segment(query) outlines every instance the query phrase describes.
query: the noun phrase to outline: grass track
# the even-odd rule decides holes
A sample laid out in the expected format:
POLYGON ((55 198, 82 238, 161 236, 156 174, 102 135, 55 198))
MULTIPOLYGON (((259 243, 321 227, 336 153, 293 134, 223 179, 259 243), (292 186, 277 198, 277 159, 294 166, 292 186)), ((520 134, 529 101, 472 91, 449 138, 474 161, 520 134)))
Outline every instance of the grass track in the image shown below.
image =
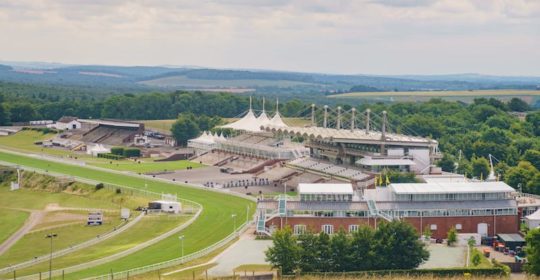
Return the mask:
POLYGON ((26 221, 30 214, 27 212, 8 209, 0 209, 0 244, 4 242, 7 239, 21 227, 26 221))
MULTIPOLYGON (((246 220, 246 208, 250 206, 250 217, 255 211, 255 202, 229 195, 157 181, 153 181, 147 185, 150 191, 168 193, 178 193, 179 197, 192 200, 202 204, 204 209, 200 217, 190 226, 179 234, 186 235, 184 243, 185 255, 197 251, 221 240, 233 231, 233 221, 230 214, 236 213, 238 217, 237 226, 246 220)), ((110 270, 119 271, 180 257, 178 236, 172 236, 159 243, 131 255, 110 263, 66 276, 70 279, 78 279, 94 275, 107 274, 110 270)), ((41 169, 47 169, 54 172, 115 184, 125 185, 136 188, 144 188, 145 179, 126 175, 106 172, 82 167, 50 162, 42 160, 4 152, 0 152, 0 160, 41 169)))

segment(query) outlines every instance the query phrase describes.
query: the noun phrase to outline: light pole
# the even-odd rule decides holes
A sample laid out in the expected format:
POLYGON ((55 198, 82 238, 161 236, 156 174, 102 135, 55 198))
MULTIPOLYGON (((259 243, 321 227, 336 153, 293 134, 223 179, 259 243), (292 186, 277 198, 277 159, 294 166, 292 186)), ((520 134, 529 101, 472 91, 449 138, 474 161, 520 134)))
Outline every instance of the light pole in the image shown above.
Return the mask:
POLYGON ((52 262, 53 244, 53 238, 56 238, 58 235, 55 233, 51 233, 45 236, 50 239, 50 251, 49 268, 49 279, 52 279, 52 262))
POLYGON ((184 241, 185 237, 186 236, 183 235, 179 236, 179 238, 181 242, 181 256, 183 259, 184 253, 184 241))
POLYGON ((237 216, 236 214, 232 214, 231 217, 232 219, 233 217, 233 233, 237 232, 236 231, 236 216, 237 216))

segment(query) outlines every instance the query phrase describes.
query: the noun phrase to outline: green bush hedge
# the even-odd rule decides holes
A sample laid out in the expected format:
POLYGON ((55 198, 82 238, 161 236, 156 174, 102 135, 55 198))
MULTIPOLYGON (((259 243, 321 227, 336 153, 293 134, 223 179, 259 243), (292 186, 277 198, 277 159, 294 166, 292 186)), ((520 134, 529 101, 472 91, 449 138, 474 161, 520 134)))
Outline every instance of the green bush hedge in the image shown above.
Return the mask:
POLYGON ((98 158, 103 158, 116 160, 120 160, 125 158, 124 156, 120 155, 118 155, 110 153, 100 153, 99 155, 98 153, 98 158))
POLYGON ((124 148, 122 147, 114 147, 112 148, 111 149, 111 154, 118 155, 119 155, 123 156, 124 154, 124 148))
MULTIPOLYGON (((462 276, 467 273, 473 276, 482 276, 486 277, 493 276, 505 276, 506 274, 505 270, 500 267, 495 267, 491 268, 451 268, 429 269, 394 270, 363 271, 355 272, 329 272, 307 273, 299 275, 306 276, 342 277, 344 276, 348 277, 359 278, 369 276, 384 276, 395 275, 418 276, 430 275, 436 277, 453 277, 462 276)), ((293 278, 292 274, 290 277, 293 278)))
POLYGON ((140 149, 136 148, 125 148, 123 152, 123 156, 126 157, 138 157, 142 154, 141 153, 140 149))

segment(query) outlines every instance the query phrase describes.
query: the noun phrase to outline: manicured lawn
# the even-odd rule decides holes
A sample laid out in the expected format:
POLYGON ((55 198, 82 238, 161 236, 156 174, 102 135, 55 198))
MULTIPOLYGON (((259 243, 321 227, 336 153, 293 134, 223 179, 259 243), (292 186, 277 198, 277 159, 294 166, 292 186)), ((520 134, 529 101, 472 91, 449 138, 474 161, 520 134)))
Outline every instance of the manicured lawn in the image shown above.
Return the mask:
MULTIPOLYGON (((147 179, 152 182, 147 185, 149 190, 160 193, 177 193, 179 197, 192 200, 201 203, 204 209, 200 217, 190 226, 179 234, 187 236, 184 241, 185 255, 194 252, 213 244, 229 235, 233 229, 233 220, 230 214, 237 214, 237 225, 245 221, 247 207, 249 206, 249 216, 253 215, 255 208, 255 203, 249 200, 225 194, 171 184, 147 179)), ((172 236, 157 244, 133 254, 113 262, 69 275, 69 279, 79 279, 89 276, 109 273, 111 269, 119 271, 163 261, 179 257, 179 242, 177 236, 172 236)), ((0 152, 0 160, 36 168, 47 169, 51 171, 109 183, 117 184, 139 188, 144 188, 145 179, 126 175, 94 170, 83 167, 49 162, 44 160, 27 157, 4 152, 0 152)))
POLYGON ((89 163, 92 165, 100 167, 114 170, 125 171, 130 171, 138 173, 143 173, 164 171, 168 171, 185 169, 189 166, 195 168, 201 167, 202 165, 198 163, 191 162, 187 160, 171 161, 167 161, 159 162, 144 160, 140 163, 129 160, 122 160, 120 161, 112 161, 104 163, 89 163))
MULTIPOLYGON (((106 214, 103 226, 86 226, 84 221, 77 224, 59 227, 49 230, 45 230, 35 231, 27 234, 22 238, 12 247, 0 257, 0 267, 6 267, 6 266, 28 260, 35 256, 39 256, 47 254, 50 250, 50 241, 44 237, 50 232, 58 234, 58 237, 53 242, 54 249, 57 250, 63 249, 90 239, 110 231, 116 226, 120 225, 120 219, 119 214, 106 214)), ((80 214, 86 214, 89 212, 80 212, 80 214)))
MULTIPOLYGON (((176 216, 172 217, 165 215, 151 215, 145 217, 137 224, 125 232, 88 248, 54 259, 54 263, 55 267, 65 267, 74 265, 97 259, 123 251, 156 237, 186 222, 191 217, 187 216, 176 216)), ((29 274, 48 271, 48 263, 44 262, 31 267, 20 270, 17 274, 29 274)))
POLYGON ((4 242, 7 239, 21 227, 29 216, 28 212, 14 210, 8 209, 0 209, 0 244, 4 242))

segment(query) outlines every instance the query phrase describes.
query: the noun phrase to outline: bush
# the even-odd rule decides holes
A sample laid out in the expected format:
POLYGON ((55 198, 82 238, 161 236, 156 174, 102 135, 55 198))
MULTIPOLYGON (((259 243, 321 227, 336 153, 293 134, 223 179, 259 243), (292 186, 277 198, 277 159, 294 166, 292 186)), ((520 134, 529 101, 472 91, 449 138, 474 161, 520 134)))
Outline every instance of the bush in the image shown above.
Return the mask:
POLYGON ((124 148, 122 147, 114 147, 112 148, 111 149, 111 154, 118 155, 119 155, 123 156, 124 154, 124 148))
POLYGON ((121 194, 122 192, 120 188, 117 188, 116 190, 116 194, 121 194))
POLYGON ((123 152, 123 156, 126 157, 138 157, 142 154, 141 153, 140 149, 136 148, 125 148, 123 152))
POLYGON ((104 188, 104 184, 103 183, 99 183, 95 185, 95 190, 97 190, 95 191, 100 190, 104 188))
POLYGON ((117 155, 110 153, 100 153, 99 155, 98 153, 98 158, 103 158, 116 160, 120 160, 125 158, 125 157, 121 155, 117 155))

